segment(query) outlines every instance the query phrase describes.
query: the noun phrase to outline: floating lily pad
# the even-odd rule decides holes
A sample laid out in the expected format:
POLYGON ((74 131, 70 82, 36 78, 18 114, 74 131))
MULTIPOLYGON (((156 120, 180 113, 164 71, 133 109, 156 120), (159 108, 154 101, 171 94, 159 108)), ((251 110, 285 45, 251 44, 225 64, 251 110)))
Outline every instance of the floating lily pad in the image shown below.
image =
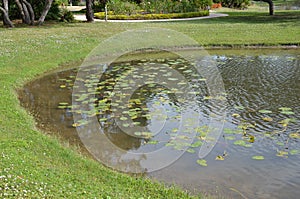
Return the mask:
POLYGON ((192 148, 196 148, 201 146, 203 144, 200 140, 198 141, 197 141, 192 144, 191 145, 192 148))
POLYGON ((280 146, 284 146, 284 143, 282 142, 277 141, 276 144, 280 146))
POLYGON ((300 139, 300 133, 296 132, 297 133, 290 133, 289 136, 290 138, 299 139, 300 139))
POLYGON ((198 159, 197 162, 198 164, 205 167, 208 166, 207 163, 207 161, 203 159, 198 159))
POLYGON ((218 155, 215 160, 222 160, 220 161, 224 160, 224 156, 218 155))
POLYGON ((146 143, 149 144, 155 145, 159 143, 159 141, 155 140, 151 140, 146 143))
POLYGON ((292 151, 291 149, 289 153, 292 155, 295 155, 300 154, 300 150, 293 149, 292 151))
POLYGON ((56 108, 61 109, 65 109, 69 106, 67 106, 60 105, 56 108))
POLYGON ((235 145, 246 147, 252 147, 252 145, 251 144, 247 144, 244 140, 238 140, 234 142, 234 146, 235 145))
POLYGON ((272 113, 272 111, 263 109, 258 111, 261 113, 268 114, 272 113))
POLYGON ((271 122, 274 120, 272 118, 268 117, 263 117, 262 119, 264 120, 262 121, 271 122))
POLYGON ((235 140, 237 138, 233 136, 225 136, 225 139, 228 140, 235 140))
POLYGON ((234 114, 233 112, 232 117, 237 117, 235 118, 241 117, 239 114, 235 113, 234 114))
POLYGON ((252 156, 252 159, 257 160, 264 160, 264 156, 252 156))
POLYGON ((292 111, 282 111, 281 114, 290 115, 296 114, 292 111))
POLYGON ((121 122, 122 121, 125 121, 129 118, 125 117, 120 117, 121 122))
POLYGON ((284 111, 292 111, 292 108, 286 107, 280 107, 279 110, 284 111))
POLYGON ((234 108, 238 110, 244 110, 245 107, 243 106, 235 106, 234 108))
POLYGON ((288 157, 288 152, 284 151, 277 151, 277 152, 276 156, 281 157, 288 157))
POLYGON ((195 150, 191 148, 188 148, 186 151, 189 153, 195 153, 195 150))

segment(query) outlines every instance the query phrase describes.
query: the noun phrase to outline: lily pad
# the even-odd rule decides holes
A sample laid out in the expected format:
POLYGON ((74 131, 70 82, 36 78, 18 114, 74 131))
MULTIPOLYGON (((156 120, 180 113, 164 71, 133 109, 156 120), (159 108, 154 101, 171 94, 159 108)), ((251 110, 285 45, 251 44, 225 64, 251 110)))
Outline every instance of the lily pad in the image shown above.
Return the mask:
POLYGON ((264 156, 252 156, 252 159, 257 160, 264 160, 264 156))
POLYGON ((282 111, 281 114, 290 115, 296 114, 292 111, 282 111))
POLYGON ((290 138, 299 139, 300 139, 300 133, 296 132, 297 133, 290 133, 289 136, 290 138))
POLYGON ((300 150, 292 149, 294 150, 290 150, 289 152, 291 155, 295 155, 300 154, 300 150))
POLYGON ((292 108, 286 107, 280 107, 279 110, 284 111, 292 111, 292 108))
POLYGON ((223 161, 224 160, 224 156, 218 155, 215 160, 219 160, 223 161))
POLYGON ((245 107, 243 106, 235 106, 234 108, 238 110, 244 110, 245 107))
POLYGON ((261 113, 268 114, 272 113, 272 111, 264 109, 258 111, 261 113))
POLYGON ((159 141, 155 140, 150 140, 150 141, 146 143, 149 144, 155 145, 159 143, 159 141))
POLYGON ((235 145, 246 147, 252 147, 252 145, 251 144, 247 144, 244 140, 238 140, 234 142, 234 146, 235 145))
POLYGON ((198 159, 197 162, 198 164, 205 167, 208 166, 207 163, 207 161, 203 159, 198 159))
POLYGON ((276 156, 281 157, 288 157, 288 152, 284 151, 277 151, 277 152, 276 156))
POLYGON ((201 146, 203 144, 200 140, 198 141, 197 141, 192 144, 191 145, 192 148, 196 148, 201 146))
POLYGON ((269 117, 263 117, 263 119, 262 117, 263 121, 269 122, 273 121, 273 119, 269 117))
POLYGON ((195 150, 191 148, 188 148, 186 151, 189 153, 195 153, 195 150))
POLYGON ((239 118, 237 117, 241 117, 240 114, 234 113, 233 112, 232 117, 239 118))

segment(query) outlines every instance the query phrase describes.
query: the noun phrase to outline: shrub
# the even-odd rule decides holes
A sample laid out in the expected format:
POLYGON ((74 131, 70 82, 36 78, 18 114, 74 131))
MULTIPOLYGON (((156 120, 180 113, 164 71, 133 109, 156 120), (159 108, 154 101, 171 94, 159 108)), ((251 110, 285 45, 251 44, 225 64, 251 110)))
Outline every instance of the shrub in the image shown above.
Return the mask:
MULTIPOLYGON (((108 19, 113 20, 143 20, 158 19, 162 19, 181 18, 191 18, 196 17, 207 16, 209 15, 209 11, 207 10, 199 12, 177 13, 161 14, 143 14, 125 15, 113 15, 111 11, 111 13, 108 13, 108 19)), ((98 12, 100 13, 95 13, 95 17, 99 19, 105 19, 105 13, 103 12, 98 12)))
POLYGON ((65 22, 73 22, 75 20, 74 17, 73 13, 65 8, 61 8, 60 11, 59 15, 60 17, 60 21, 65 22))
POLYGON ((109 0, 107 5, 108 5, 109 10, 113 11, 116 14, 124 14, 126 15, 137 14, 136 10, 143 10, 143 14, 158 13, 156 14, 171 13, 196 12, 200 10, 206 9, 212 4, 212 0, 138 0, 140 1, 134 0, 130 1, 120 0, 109 0))
POLYGON ((114 14, 119 15, 123 14, 128 15, 135 14, 137 10, 140 10, 139 6, 135 3, 134 2, 130 2, 122 0, 110 0, 107 4, 109 10, 113 12, 114 14))
POLYGON ((250 4, 250 0, 222 0, 221 3, 222 1, 222 6, 231 8, 235 8, 242 9, 247 8, 250 4))

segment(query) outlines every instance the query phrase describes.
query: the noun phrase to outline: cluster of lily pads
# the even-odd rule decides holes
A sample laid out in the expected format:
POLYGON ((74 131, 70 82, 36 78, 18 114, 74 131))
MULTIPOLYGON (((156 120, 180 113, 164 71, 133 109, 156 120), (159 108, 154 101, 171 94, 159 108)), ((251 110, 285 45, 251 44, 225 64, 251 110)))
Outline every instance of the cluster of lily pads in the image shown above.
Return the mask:
MULTIPOLYGON (((211 129, 206 125, 199 126, 193 129, 187 128, 186 135, 182 135, 178 136, 179 127, 178 126, 182 118, 181 114, 184 108, 188 108, 189 99, 177 99, 176 94, 182 91, 176 89, 172 90, 164 87, 163 83, 159 84, 154 81, 158 73, 164 74, 163 76, 166 80, 172 82, 187 92, 196 96, 199 106, 208 113, 205 103, 212 99, 207 92, 205 82, 207 80, 200 76, 192 65, 182 58, 172 59, 157 59, 143 60, 132 62, 117 63, 109 66, 101 77, 91 73, 86 79, 76 79, 85 85, 85 90, 81 94, 77 94, 75 101, 84 104, 92 104, 95 110, 79 110, 87 117, 97 117, 102 128, 110 130, 109 126, 116 125, 115 119, 120 121, 123 128, 129 129, 136 125, 143 126, 155 125, 155 121, 165 120, 168 124, 164 127, 158 135, 154 134, 150 131, 138 132, 132 132, 131 135, 137 138, 143 146, 167 147, 171 147, 175 150, 185 150, 189 153, 195 153, 200 146, 205 142, 211 129), (130 97, 129 101, 125 104, 122 100, 132 89, 132 85, 135 83, 133 79, 127 78, 129 74, 136 79, 143 79, 145 84, 136 90, 130 97), (179 72, 187 81, 181 81, 170 73, 164 67, 169 67, 179 72), (197 132, 191 144, 189 134, 192 131, 197 132), (160 68, 153 68, 158 64, 165 66, 160 68), (138 69, 143 66, 144 73, 138 69), (116 92, 116 85, 118 87, 120 92, 116 92)), ((273 111, 264 109, 258 110, 254 110, 248 107, 237 106, 232 109, 236 111, 231 115, 232 121, 236 126, 235 128, 224 128, 223 133, 223 137, 228 143, 238 147, 252 147, 255 142, 267 139, 272 141, 277 147, 276 155, 280 157, 285 157, 300 154, 300 150, 294 142, 299 142, 300 138, 300 130, 289 129, 290 125, 299 121, 291 116, 296 114, 290 107, 279 107, 275 114, 273 111), (258 128, 262 125, 243 117, 242 113, 248 111, 254 112, 261 118, 260 123, 266 123, 266 126, 273 127, 262 131, 258 128), (277 115, 273 119, 272 115, 277 115), (277 119, 279 114, 281 119, 277 119)), ((72 75, 67 78, 61 80, 60 89, 72 88, 74 82, 75 76, 72 75)), ((73 106, 65 102, 58 103, 58 109, 65 109, 72 111, 73 106)), ((88 121, 84 119, 73 124, 73 127, 88 125, 88 121)), ((215 160, 225 160, 228 154, 225 150, 223 154, 216 156, 215 160)), ((207 166, 207 162, 203 159, 198 159, 197 163, 202 166, 207 166)), ((255 160, 263 160, 265 157, 259 154, 251 157, 255 160)), ((122 133, 122 127, 117 133, 122 133)), ((116 132, 105 132, 108 134, 116 132)), ((190 123, 196 122, 191 120, 190 123)))

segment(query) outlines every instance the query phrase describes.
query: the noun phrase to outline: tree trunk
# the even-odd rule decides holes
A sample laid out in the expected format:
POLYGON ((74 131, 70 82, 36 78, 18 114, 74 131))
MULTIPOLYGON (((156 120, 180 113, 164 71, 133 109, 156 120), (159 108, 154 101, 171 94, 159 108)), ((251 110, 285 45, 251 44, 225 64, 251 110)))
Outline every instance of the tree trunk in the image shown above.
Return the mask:
POLYGON ((253 0, 256 1, 261 1, 265 2, 269 4, 269 13, 270 15, 274 15, 274 5, 273 0, 253 0))
MULTIPOLYGON (((2 0, 3 8, 6 12, 9 17, 9 11, 8 0, 2 0)), ((4 16, 3 18, 3 24, 5 25, 9 25, 8 22, 4 16)))
POLYGON ((32 7, 30 3, 25 0, 22 0, 23 2, 26 6, 28 10, 30 17, 31 25, 34 25, 35 17, 35 15, 32 7))
POLYGON ((93 4, 93 0, 86 0, 86 16, 87 22, 93 22, 94 20, 94 14, 92 6, 93 4))
POLYGON ((5 23, 4 24, 4 25, 8 25, 10 27, 14 27, 14 26, 10 19, 9 18, 8 12, 3 8, 1 6, 0 9, 2 11, 3 15, 3 19, 5 23))
POLYGON ((16 3, 19 9, 23 23, 27 24, 31 24, 30 19, 30 18, 27 8, 23 2, 19 0, 15 0, 16 3))
POLYGON ((53 2, 53 0, 46 0, 46 5, 38 21, 38 25, 42 25, 43 24, 46 17, 50 9, 53 2))
POLYGON ((23 0, 20 0, 20 2, 22 6, 25 17, 25 23, 27 24, 31 24, 30 15, 28 11, 27 7, 24 3, 23 0))

